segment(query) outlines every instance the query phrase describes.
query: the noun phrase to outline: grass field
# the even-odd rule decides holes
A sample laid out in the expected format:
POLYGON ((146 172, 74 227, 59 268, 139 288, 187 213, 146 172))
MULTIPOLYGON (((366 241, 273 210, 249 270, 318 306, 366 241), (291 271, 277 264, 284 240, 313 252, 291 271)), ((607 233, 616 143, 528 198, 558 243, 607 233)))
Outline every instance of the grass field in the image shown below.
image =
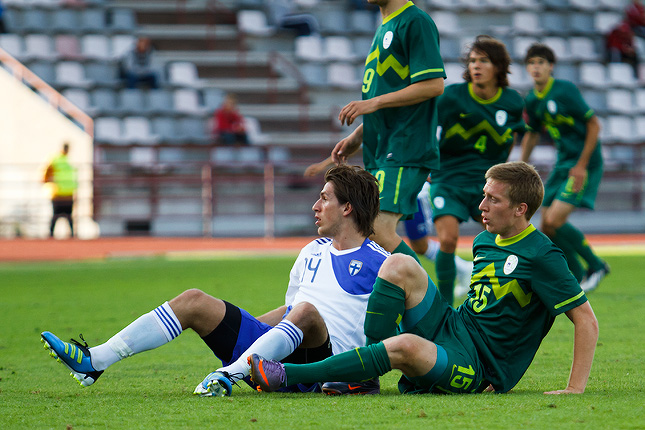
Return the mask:
POLYGON ((41 331, 50 330, 65 340, 83 333, 90 346, 103 342, 131 321, 188 288, 200 288, 217 297, 225 299, 258 314, 282 304, 289 270, 295 257, 259 257, 201 260, 138 259, 97 262, 0 264, 0 429, 71 428, 79 429, 218 428, 448 428, 645 428, 645 305, 645 261, 643 256, 606 256, 613 272, 589 298, 600 323, 600 339, 587 392, 580 396, 545 396, 541 392, 565 387, 571 362, 573 327, 565 316, 559 317, 523 379, 510 394, 401 396, 396 389, 397 370, 381 378, 382 396, 330 398, 319 394, 260 394, 247 387, 235 387, 231 398, 197 398, 190 393, 203 377, 220 364, 195 333, 188 332, 162 348, 132 357, 109 368, 93 387, 82 388, 73 381, 65 367, 49 358, 38 338, 41 331))

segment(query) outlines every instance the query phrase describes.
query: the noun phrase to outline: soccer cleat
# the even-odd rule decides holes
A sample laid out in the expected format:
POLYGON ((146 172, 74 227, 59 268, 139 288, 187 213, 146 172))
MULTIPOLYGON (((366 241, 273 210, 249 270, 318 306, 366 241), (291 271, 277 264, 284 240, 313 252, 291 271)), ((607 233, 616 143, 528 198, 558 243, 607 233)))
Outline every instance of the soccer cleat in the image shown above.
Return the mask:
POLYGON ((286 378, 286 374, 283 363, 273 360, 268 360, 256 354, 252 354, 248 359, 250 366, 250 376, 252 381, 258 385, 261 391, 272 392, 281 388, 286 378))
POLYGON ((328 395, 358 395, 380 394, 380 385, 378 377, 364 381, 360 382, 327 382, 322 385, 322 392, 328 395))
POLYGON ((589 293, 593 291, 597 288, 601 281, 606 275, 610 273, 610 269, 609 265, 605 262, 603 262, 603 266, 599 269, 588 274, 585 280, 581 281, 580 285, 585 293, 589 293))
POLYGON ((193 394, 205 397, 219 397, 230 396, 232 392, 232 380, 227 372, 223 372, 215 371, 206 376, 204 380, 196 387, 193 394))
POLYGON ((99 377, 104 372, 95 370, 91 363, 89 348, 82 335, 80 337, 84 345, 71 338, 71 343, 64 342, 50 332, 46 331, 41 333, 41 340, 44 344, 45 349, 49 350, 51 356, 68 367, 71 371, 71 375, 78 381, 80 385, 86 387, 92 385, 99 377))

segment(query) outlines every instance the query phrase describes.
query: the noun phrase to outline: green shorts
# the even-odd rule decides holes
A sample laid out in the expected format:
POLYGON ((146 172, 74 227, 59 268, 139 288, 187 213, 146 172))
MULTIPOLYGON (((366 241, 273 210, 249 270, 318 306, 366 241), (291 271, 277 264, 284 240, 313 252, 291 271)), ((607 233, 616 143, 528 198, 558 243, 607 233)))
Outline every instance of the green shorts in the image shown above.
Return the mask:
POLYGON ((403 214, 403 220, 412 218, 418 209, 417 196, 427 179, 430 172, 429 170, 415 167, 386 167, 384 168, 371 169, 368 171, 375 176, 379 183, 380 201, 380 210, 399 214, 403 214))
POLYGON ((479 222, 481 218, 481 211, 479 207, 483 197, 483 183, 474 185, 462 186, 457 186, 444 183, 431 183, 431 199, 433 211, 433 221, 444 215, 452 215, 461 222, 466 222, 470 218, 479 222))
POLYGON ((595 201, 603 173, 602 165, 588 169, 587 180, 580 191, 576 193, 572 192, 573 178, 569 177, 569 173, 570 167, 556 167, 551 173, 545 185, 545 193, 543 202, 543 206, 550 207, 554 200, 559 200, 577 207, 582 207, 590 209, 594 209, 595 201))
POLYGON ((437 345, 437 364, 428 374, 418 377, 412 377, 402 376, 398 385, 401 393, 480 393, 488 386, 485 376, 485 370, 484 365, 479 358, 479 354, 463 321, 456 310, 452 308, 438 291, 433 282, 428 277, 428 291, 420 304, 413 308, 406 311, 399 328, 401 333, 411 333, 429 340, 437 345))

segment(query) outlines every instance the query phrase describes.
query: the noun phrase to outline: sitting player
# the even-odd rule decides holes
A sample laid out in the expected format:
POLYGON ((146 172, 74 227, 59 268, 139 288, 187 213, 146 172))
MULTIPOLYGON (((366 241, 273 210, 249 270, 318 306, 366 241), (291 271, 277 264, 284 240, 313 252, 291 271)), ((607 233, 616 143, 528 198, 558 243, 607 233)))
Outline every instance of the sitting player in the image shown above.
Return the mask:
POLYGON ((486 230, 476 237, 473 244, 474 266, 471 289, 465 302, 455 310, 443 298, 421 267, 409 256, 393 254, 382 265, 368 304, 365 331, 369 344, 315 363, 302 365, 286 364, 251 355, 251 378, 265 391, 273 391, 283 385, 331 379, 360 380, 385 374, 395 368, 404 372, 398 386, 401 393, 479 393, 490 387, 501 394, 514 387, 526 371, 557 316, 564 312, 574 325, 573 360, 566 388, 544 394, 584 393, 590 372, 598 336, 598 323, 585 294, 569 270, 563 252, 529 222, 541 203, 545 191, 539 174, 523 161, 495 165, 487 171, 483 199, 479 205, 486 230))
MULTIPOLYGON (((325 176, 325 185, 313 207, 319 238, 304 247, 291 270, 285 305, 256 318, 240 308, 195 289, 188 290, 134 321, 103 344, 90 348, 85 344, 64 342, 50 332, 42 332, 42 340, 53 356, 67 366, 82 386, 92 385, 110 365, 138 353, 159 347, 174 339, 186 329, 192 328, 226 366, 208 375, 195 389, 195 394, 206 396, 231 394, 232 384, 248 376, 249 366, 246 357, 252 353, 265 354, 269 357, 302 363, 321 360, 331 355, 365 345, 366 340, 363 328, 367 304, 379 267, 389 254, 367 238, 373 231, 374 221, 379 211, 378 188, 374 177, 360 168, 341 166, 330 169, 325 176)), ((305 386, 292 387, 293 391, 319 390, 319 383, 305 386)), ((379 392, 372 381, 365 390, 379 392)))

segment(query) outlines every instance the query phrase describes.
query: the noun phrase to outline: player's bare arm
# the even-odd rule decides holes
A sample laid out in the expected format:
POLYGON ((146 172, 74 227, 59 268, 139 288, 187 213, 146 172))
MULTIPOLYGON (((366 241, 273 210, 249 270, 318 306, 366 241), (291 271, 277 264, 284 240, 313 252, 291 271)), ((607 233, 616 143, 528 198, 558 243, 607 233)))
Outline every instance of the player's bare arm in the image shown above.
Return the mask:
POLYGON ((317 175, 323 172, 332 165, 333 165, 333 161, 331 155, 324 160, 320 162, 312 164, 306 168, 303 174, 304 177, 312 177, 317 175))
POLYGON ((363 124, 361 124, 347 137, 338 142, 332 150, 331 157, 333 162, 338 165, 345 164, 348 158, 358 151, 363 139, 363 124))
POLYGON ((351 102, 341 109, 339 116, 339 120, 342 124, 351 125, 359 116, 372 113, 383 108, 399 107, 417 104, 438 96, 442 94, 444 89, 444 82, 443 78, 433 78, 414 83, 400 90, 375 97, 371 99, 351 102))
POLYGON ((586 133, 584 146, 577 163, 569 170, 569 176, 574 178, 573 191, 576 192, 580 191, 584 185, 587 175, 587 167, 590 159, 597 145, 598 138, 600 131, 600 123, 595 115, 586 123, 586 133))
POLYGON ((592 365, 599 332, 597 320, 588 301, 577 307, 566 312, 567 317, 574 323, 574 349, 573 360, 568 385, 564 390, 560 390, 545 392, 545 394, 582 394, 585 390, 592 365))
POLYGON ((521 156, 520 161, 528 162, 531 154, 534 148, 539 141, 539 133, 534 131, 527 131, 524 135, 521 144, 521 156))

